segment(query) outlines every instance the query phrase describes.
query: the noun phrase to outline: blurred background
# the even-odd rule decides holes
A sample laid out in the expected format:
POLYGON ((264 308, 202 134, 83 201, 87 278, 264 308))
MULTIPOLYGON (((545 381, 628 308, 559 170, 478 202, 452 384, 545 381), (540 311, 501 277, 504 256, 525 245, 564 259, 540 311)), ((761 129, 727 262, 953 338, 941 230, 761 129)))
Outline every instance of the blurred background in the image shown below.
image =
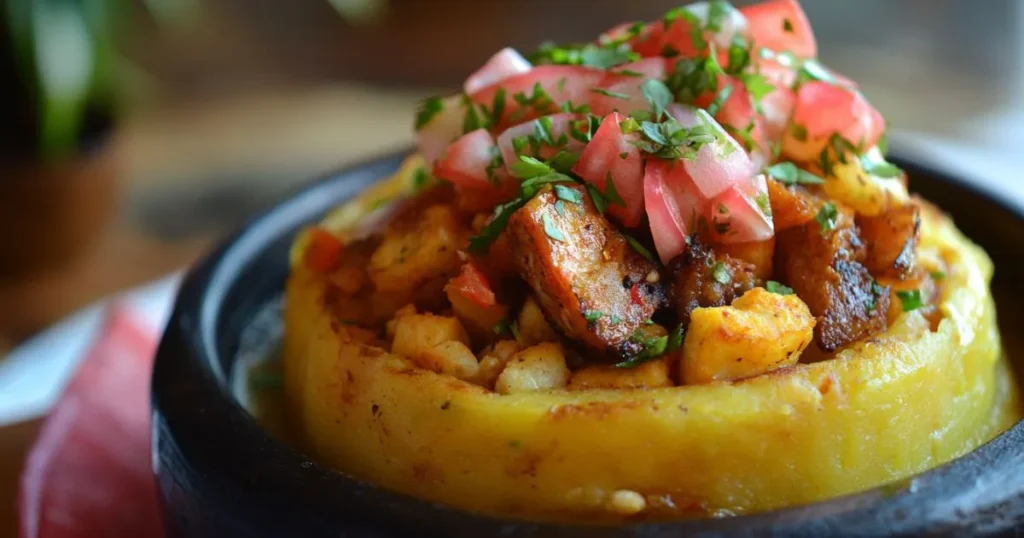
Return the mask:
MULTIPOLYGON (((248 216, 315 177, 343 165, 410 145, 415 101, 431 94, 451 91, 492 53, 507 44, 528 52, 544 39, 587 40, 621 20, 652 19, 681 2, 670 0, 5 0, 0 38, 0 90, 3 101, 0 128, 0 352, 95 299, 151 280, 187 266, 248 216)), ((867 95, 889 119, 898 147, 939 159, 952 148, 975 148, 980 156, 1024 156, 1024 0, 803 0, 818 37, 823 61, 859 81, 867 95)))

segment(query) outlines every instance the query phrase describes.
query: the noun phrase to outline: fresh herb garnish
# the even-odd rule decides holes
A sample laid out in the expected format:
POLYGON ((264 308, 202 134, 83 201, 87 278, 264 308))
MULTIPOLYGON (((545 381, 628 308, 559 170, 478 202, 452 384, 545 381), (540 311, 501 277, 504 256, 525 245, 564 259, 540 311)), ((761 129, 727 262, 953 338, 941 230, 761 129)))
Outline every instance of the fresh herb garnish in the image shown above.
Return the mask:
POLYGON ((436 115, 443 111, 444 107, 444 103, 441 97, 430 97, 420 102, 418 107, 415 124, 415 129, 419 130, 431 122, 436 115))
POLYGON ((566 240, 564 234, 562 233, 551 219, 551 217, 546 213, 542 215, 543 226, 546 235, 553 240, 561 242, 565 242, 566 240))
POLYGON ((769 82, 767 78, 760 74, 748 73, 743 73, 738 75, 739 80, 743 83, 756 107, 760 110, 762 98, 776 90, 775 86, 769 82))
POLYGON ((724 72, 713 57, 705 59, 693 59, 685 58, 677 61, 672 72, 666 82, 667 87, 671 90, 677 101, 684 103, 693 103, 702 95, 718 91, 718 75, 724 72))
POLYGON ((600 191, 591 183, 586 183, 585 187, 595 207, 599 214, 603 214, 606 212, 608 205, 608 201, 600 191))
POLYGON ((902 169, 884 159, 874 158, 868 153, 859 157, 862 168, 867 173, 880 178, 893 178, 902 177, 905 173, 902 169))
POLYGON ((733 39, 727 51, 728 57, 727 63, 724 69, 726 73, 733 75, 737 75, 741 73, 750 65, 751 59, 751 46, 745 39, 740 36, 733 37, 733 39))
POLYGON ((642 350, 635 356, 625 361, 616 364, 616 368, 632 368, 649 361, 664 355, 668 347, 669 336, 665 336, 650 338, 640 336, 638 332, 631 338, 642 345, 642 350))
POLYGON ((624 236, 631 247, 647 260, 653 263, 656 261, 652 253, 642 244, 634 238, 628 235, 624 235, 624 236))
POLYGON ((557 184, 553 186, 556 197, 562 200, 576 204, 581 204, 583 200, 581 194, 576 190, 562 184, 557 184))
POLYGON ((560 46, 550 42, 543 43, 529 58, 533 64, 566 65, 579 65, 601 69, 607 69, 613 66, 634 61, 639 59, 639 55, 633 52, 626 42, 627 38, 599 45, 595 44, 560 46))
POLYGON ((497 184, 499 180, 496 174, 496 171, 504 167, 504 160, 499 148, 496 146, 492 146, 490 150, 492 158, 485 170, 488 181, 493 184, 497 184))
POLYGON ((793 123, 790 128, 790 133, 793 137, 795 139, 802 142, 807 140, 808 132, 806 126, 801 124, 793 123))
POLYGON ((610 171, 607 172, 605 187, 603 194, 609 204, 613 204, 625 207, 626 204, 617 191, 610 171))
POLYGON ((587 322, 592 323, 598 321, 604 314, 600 311, 594 310, 592 311, 588 311, 584 313, 584 318, 587 322))
POLYGON ((722 88, 718 93, 712 102, 706 107, 707 113, 713 116, 717 115, 721 108, 729 98, 733 92, 733 86, 729 85, 722 88))
POLYGON ((506 332, 511 334, 515 340, 519 340, 520 338, 518 325, 516 320, 503 319, 494 325, 493 332, 497 335, 505 334, 506 332))
POLYGON ((769 280, 766 284, 765 288, 768 292, 780 295, 790 295, 794 294, 794 290, 791 288, 780 283, 776 281, 769 280))
POLYGON ((787 185, 801 184, 806 185, 813 185, 822 184, 826 181, 818 176, 804 170, 798 167, 792 162, 781 162, 768 167, 765 171, 768 175, 780 183, 787 185))
POLYGON ((641 84, 641 91, 645 98, 650 104, 654 112, 654 119, 659 120, 664 116, 666 109, 673 101, 673 96, 671 90, 662 81, 655 79, 650 79, 641 84))
POLYGON ((569 174, 569 173, 575 165, 579 158, 579 154, 573 153, 566 151, 560 151, 546 162, 554 171, 564 174, 569 174))
POLYGON ((837 227, 839 214, 836 205, 830 202, 826 202, 818 212, 815 218, 821 229, 822 236, 825 237, 837 227))
POLYGON ((783 31, 787 33, 793 33, 794 31, 794 27, 791 20, 788 18, 784 18, 783 23, 783 31))
POLYGON ((671 352, 682 348, 685 338, 686 328, 683 323, 679 323, 672 331, 669 335, 667 345, 666 351, 671 352))
POLYGON ((931 271, 930 275, 932 279, 938 281, 943 279, 946 277, 946 273, 941 270, 937 270, 932 272, 931 271))
POLYGON ((720 284, 729 284, 732 278, 730 273, 723 263, 719 262, 713 266, 712 271, 712 276, 714 280, 720 284))
POLYGON ((922 308, 924 304, 920 290, 901 290, 896 292, 897 297, 901 300, 903 312, 910 312, 922 308))
POLYGON ((590 91, 596 93, 607 96, 613 98, 623 100, 627 100, 631 97, 626 94, 609 90, 602 88, 591 88, 590 91))
POLYGON ((755 202, 763 214, 768 217, 772 217, 773 215, 771 206, 769 198, 767 193, 762 193, 755 198, 755 202))
POLYGON ((713 0, 709 3, 707 21, 704 27, 707 30, 716 33, 722 31, 722 24, 731 12, 733 8, 730 3, 724 0, 713 0))
POLYGON ((423 189, 426 185, 428 181, 428 173, 424 167, 418 167, 414 172, 412 178, 412 187, 414 191, 419 191, 423 189))
POLYGON ((718 139, 708 125, 702 120, 701 124, 690 127, 684 127, 672 118, 668 118, 664 121, 659 123, 645 121, 640 123, 640 131, 643 137, 639 140, 630 143, 647 153, 665 159, 694 158, 698 150, 705 144, 714 142, 718 139))
POLYGON ((809 59, 802 62, 797 74, 798 85, 808 81, 820 81, 835 85, 840 83, 831 72, 817 60, 809 59))

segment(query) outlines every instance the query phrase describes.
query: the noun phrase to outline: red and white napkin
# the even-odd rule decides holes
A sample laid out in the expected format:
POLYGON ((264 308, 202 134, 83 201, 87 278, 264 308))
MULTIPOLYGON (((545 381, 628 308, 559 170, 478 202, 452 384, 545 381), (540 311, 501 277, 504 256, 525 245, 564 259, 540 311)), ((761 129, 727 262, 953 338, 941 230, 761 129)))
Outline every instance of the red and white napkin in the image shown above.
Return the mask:
POLYGON ((163 531, 158 508, 156 484, 151 469, 150 412, 149 386, 158 334, 138 313, 120 302, 107 305, 101 330, 63 394, 48 415, 26 461, 19 489, 19 538, 48 538, 163 537, 163 531))

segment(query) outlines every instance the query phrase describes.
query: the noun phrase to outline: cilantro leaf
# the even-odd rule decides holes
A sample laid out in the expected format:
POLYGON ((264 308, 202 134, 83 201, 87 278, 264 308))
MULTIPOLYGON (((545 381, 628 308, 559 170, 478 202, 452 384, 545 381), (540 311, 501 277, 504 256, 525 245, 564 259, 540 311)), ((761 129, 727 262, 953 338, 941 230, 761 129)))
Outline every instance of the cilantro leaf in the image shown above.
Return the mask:
POLYGON ((682 348, 685 338, 686 328, 683 323, 679 323, 669 335, 667 345, 666 351, 671 352, 682 348))
POLYGON ((615 367, 620 368, 633 368, 639 365, 664 355, 668 348, 669 336, 661 336, 661 337, 645 339, 640 342, 643 347, 642 351, 635 356, 625 361, 616 364, 615 367))
POLYGON ((862 155, 859 159, 862 167, 865 172, 880 178, 893 178, 902 177, 905 173, 902 169, 887 161, 872 158, 868 155, 862 155))
POLYGON ((828 234, 836 229, 838 222, 838 210, 834 203, 829 202, 824 204, 818 212, 815 218, 821 229, 822 236, 828 236, 828 234))
POLYGON ((902 310, 905 312, 909 312, 924 307, 924 302, 920 290, 901 290, 896 292, 897 297, 901 300, 902 306, 902 310))
POLYGON ((713 116, 717 115, 721 108, 729 98, 734 90, 733 86, 729 85, 721 89, 712 102, 706 107, 707 113, 713 116))
POLYGON ((628 235, 624 235, 625 238, 629 245, 642 256, 649 261, 653 263, 656 261, 652 253, 642 244, 636 239, 628 235))
POLYGON ((600 311, 593 310, 591 311, 587 311, 584 315, 585 320, 591 323, 598 321, 604 314, 600 311))
POLYGON ((606 212, 608 205, 608 201, 600 191, 591 183, 586 183, 585 187, 596 209, 600 214, 604 214, 606 212))
POLYGON ((783 184, 788 185, 800 184, 809 185, 823 184, 825 180, 818 176, 804 170, 798 167, 792 162, 781 162, 768 167, 765 171, 768 175, 783 184))
POLYGON ((606 178, 604 193, 604 197, 608 200, 609 204, 613 204, 625 207, 626 204, 617 191, 610 171, 608 171, 606 178))
POLYGON ((566 240, 564 235, 551 219, 551 217, 545 212, 542 216, 543 227, 546 235, 553 240, 561 242, 565 242, 566 240))
POLYGON ((417 112, 415 123, 415 129, 419 130, 431 122, 436 115, 443 111, 445 105, 441 97, 430 97, 420 102, 417 112))
POLYGON ((590 89, 591 92, 601 94, 613 98, 623 100, 627 100, 631 97, 626 94, 609 90, 602 88, 595 88, 590 89))
POLYGON ((554 191, 558 199, 577 204, 581 204, 583 201, 582 197, 578 191, 562 184, 556 184, 554 187, 554 191))
POLYGON ((549 165, 533 157, 520 155, 519 162, 513 164, 510 170, 515 177, 522 179, 527 179, 553 173, 556 173, 549 165))
POLYGON ((662 82, 656 79, 650 79, 641 84, 641 90, 645 98, 650 104, 654 112, 654 117, 659 120, 665 113, 666 108, 672 103, 673 97, 671 90, 662 82))
POLYGON ((770 280, 766 283, 765 288, 768 292, 780 295, 791 295, 795 293, 793 289, 775 281, 770 280))
POLYGON ((729 271, 722 262, 717 262, 713 267, 712 272, 712 276, 714 280, 720 284, 730 284, 732 277, 729 271))

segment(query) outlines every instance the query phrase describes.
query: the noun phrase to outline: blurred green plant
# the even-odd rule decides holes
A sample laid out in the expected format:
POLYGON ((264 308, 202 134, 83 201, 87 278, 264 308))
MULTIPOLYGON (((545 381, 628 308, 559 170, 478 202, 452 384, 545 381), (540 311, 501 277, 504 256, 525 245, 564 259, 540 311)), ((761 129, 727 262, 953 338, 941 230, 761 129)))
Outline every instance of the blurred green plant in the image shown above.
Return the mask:
POLYGON ((113 111, 117 86, 115 80, 117 57, 115 39, 128 2, 121 0, 5 0, 3 15, 9 41, 8 50, 14 57, 17 72, 15 80, 24 85, 34 101, 37 140, 34 145, 42 158, 59 158, 75 151, 81 142, 87 109, 113 111))

